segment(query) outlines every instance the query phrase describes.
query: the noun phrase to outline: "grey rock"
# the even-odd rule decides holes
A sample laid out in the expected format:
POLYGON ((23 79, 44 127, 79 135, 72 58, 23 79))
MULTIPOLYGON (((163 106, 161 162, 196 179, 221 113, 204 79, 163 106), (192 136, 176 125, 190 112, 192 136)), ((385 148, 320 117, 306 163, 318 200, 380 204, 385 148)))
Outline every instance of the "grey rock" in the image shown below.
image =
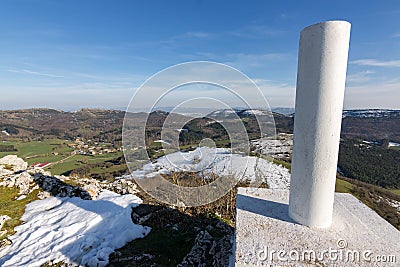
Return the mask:
POLYGON ((203 267, 207 266, 207 259, 209 258, 209 254, 208 252, 210 249, 213 243, 213 237, 206 231, 201 231, 196 237, 194 246, 192 248, 190 252, 186 255, 182 261, 178 266, 179 267, 190 266, 196 266, 203 267))
POLYGON ((229 266, 230 255, 232 254, 232 245, 233 245, 231 240, 233 236, 227 235, 218 240, 213 242, 212 246, 209 252, 210 255, 212 255, 213 261, 213 266, 217 267, 222 266, 229 266))

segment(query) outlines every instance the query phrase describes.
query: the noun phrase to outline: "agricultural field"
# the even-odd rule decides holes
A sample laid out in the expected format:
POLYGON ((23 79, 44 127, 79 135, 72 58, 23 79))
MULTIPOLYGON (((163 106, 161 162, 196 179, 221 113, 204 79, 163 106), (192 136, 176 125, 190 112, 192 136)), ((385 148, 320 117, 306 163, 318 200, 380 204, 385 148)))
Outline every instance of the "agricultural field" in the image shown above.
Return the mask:
MULTIPOLYGON (((68 174, 72 171, 83 166, 93 164, 98 164, 100 165, 108 161, 116 158, 122 156, 122 152, 115 152, 113 153, 93 156, 85 155, 78 155, 80 154, 73 155, 58 163, 50 165, 46 170, 50 171, 53 175, 68 174)), ((116 166, 111 166, 107 168, 97 167, 90 169, 90 174, 97 174, 111 172, 117 170, 123 169, 120 165, 114 165, 116 166)))
POLYGON ((68 147, 68 143, 69 144, 73 142, 59 139, 46 139, 42 141, 36 141, 24 142, 17 139, 9 141, 1 143, 4 145, 13 145, 17 151, 4 152, 0 152, 0 157, 3 157, 7 155, 14 154, 24 159, 28 164, 32 164, 44 162, 56 162, 70 155, 73 149, 68 147))
POLYGON ((78 153, 72 148, 67 145, 73 144, 73 141, 58 139, 46 139, 42 141, 36 141, 24 142, 15 138, 14 140, 3 141, 1 144, 8 146, 12 145, 17 151, 0 152, 0 158, 12 154, 16 155, 24 159, 30 165, 38 163, 50 162, 51 164, 44 169, 49 171, 54 175, 69 174, 74 170, 83 166, 88 165, 88 166, 95 165, 89 170, 89 174, 100 174, 111 173, 117 171, 122 171, 127 168, 123 165, 103 164, 107 162, 123 156, 121 151, 117 151, 112 153, 108 153, 95 155, 83 155, 78 153))

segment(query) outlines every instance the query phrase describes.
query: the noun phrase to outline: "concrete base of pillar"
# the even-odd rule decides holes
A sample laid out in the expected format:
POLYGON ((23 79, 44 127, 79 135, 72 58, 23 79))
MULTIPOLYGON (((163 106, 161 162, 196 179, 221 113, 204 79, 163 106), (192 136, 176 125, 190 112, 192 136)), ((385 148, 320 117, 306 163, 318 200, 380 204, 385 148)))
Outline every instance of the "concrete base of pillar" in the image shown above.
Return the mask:
POLYGON ((315 229, 295 223, 288 215, 288 208, 289 190, 284 190, 257 188, 239 188, 237 196, 235 240, 235 266, 349 266, 400 266, 400 232, 376 213, 350 194, 335 193, 333 220, 332 227, 325 229, 315 229))

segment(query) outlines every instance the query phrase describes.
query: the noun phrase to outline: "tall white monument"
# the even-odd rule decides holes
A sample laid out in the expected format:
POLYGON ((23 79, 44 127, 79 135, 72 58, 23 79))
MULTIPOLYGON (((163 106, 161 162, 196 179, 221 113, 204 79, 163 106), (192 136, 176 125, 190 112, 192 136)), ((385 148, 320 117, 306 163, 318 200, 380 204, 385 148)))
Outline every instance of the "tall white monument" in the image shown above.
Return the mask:
POLYGON ((294 138, 290 195, 289 202, 289 216, 299 223, 310 227, 325 228, 330 226, 332 222, 333 207, 341 124, 348 53, 351 24, 345 21, 327 21, 307 27, 301 32, 299 50, 294 127, 294 138))
POLYGON ((399 266, 400 256, 400 231, 349 193, 334 193, 346 72, 349 42, 350 23, 342 21, 328 21, 305 28, 301 34, 299 55, 294 136, 294 146, 290 189, 238 188, 236 201, 235 250, 231 264, 237 267, 252 266, 335 266, 341 267, 376 266, 399 266))

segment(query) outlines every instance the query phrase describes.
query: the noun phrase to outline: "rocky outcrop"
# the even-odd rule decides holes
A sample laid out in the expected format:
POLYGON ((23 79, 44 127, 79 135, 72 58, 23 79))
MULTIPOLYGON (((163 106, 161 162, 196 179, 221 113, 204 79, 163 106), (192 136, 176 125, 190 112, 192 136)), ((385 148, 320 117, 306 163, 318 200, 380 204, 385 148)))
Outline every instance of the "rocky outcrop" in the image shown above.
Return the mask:
POLYGON ((22 159, 15 155, 8 155, 0 159, 0 166, 3 166, 3 168, 14 172, 17 172, 26 170, 28 167, 28 163, 26 162, 22 159))
POLYGON ((20 173, 12 175, 7 175, 9 176, 4 177, 2 182, 0 182, 0 186, 12 187, 16 187, 20 190, 19 193, 20 195, 27 194, 28 194, 33 190, 32 187, 34 187, 33 180, 32 176, 28 173, 24 171, 20 173))
POLYGON ((3 165, 0 165, 0 178, 6 176, 10 175, 14 173, 13 171, 6 169, 5 169, 3 165))
POLYGON ((0 249, 7 246, 11 245, 11 241, 9 239, 5 238, 5 239, 0 240, 0 249))
POLYGON ((92 199, 89 193, 80 187, 79 186, 75 186, 68 184, 61 180, 53 176, 44 175, 40 173, 37 173, 33 175, 34 182, 42 189, 47 192, 52 196, 63 197, 79 197, 83 199, 92 199))
POLYGON ((232 246, 233 244, 232 239, 232 235, 228 235, 223 237, 218 240, 213 241, 213 244, 209 252, 210 255, 212 255, 213 261, 212 266, 229 266, 229 263, 230 257, 232 253, 232 246))
MULTIPOLYGON (((27 163, 22 163, 22 159, 15 157, 8 157, 7 160, 3 160, 6 164, 0 165, 0 186, 19 188, 19 195, 16 201, 22 199, 36 190, 38 199, 43 199, 51 196, 62 197, 78 197, 86 200, 98 198, 99 194, 102 190, 107 190, 122 194, 137 194, 140 190, 135 182, 122 178, 112 182, 86 178, 76 178, 64 176, 53 176, 48 172, 41 169, 27 168, 27 163)), ((231 243, 232 230, 226 223, 220 221, 211 223, 207 226, 189 228, 196 236, 194 244, 190 251, 178 266, 228 266, 229 258, 231 254, 232 242, 231 243)), ((165 229, 169 230, 179 231, 187 228, 184 224, 189 225, 193 220, 174 209, 156 205, 146 204, 142 204, 132 209, 132 218, 133 222, 139 224, 157 222, 160 220, 165 222, 165 229)), ((146 264, 154 261, 154 255, 139 253, 140 254, 127 257, 117 257, 116 261, 121 263, 135 259, 135 262, 146 263, 142 266, 152 266, 146 264)), ((1 231, 2 226, 7 217, 0 216, 0 236, 7 235, 7 232, 1 231)), ((0 240, 0 248, 4 246, 10 245, 10 241, 7 239, 0 240)))
POLYGON ((201 231, 196 237, 194 246, 192 248, 190 252, 185 257, 182 262, 177 266, 181 267, 188 266, 193 266, 206 267, 207 265, 207 258, 209 257, 208 252, 210 249, 213 243, 213 239, 211 235, 206 231, 201 231))
POLYGON ((199 266, 203 267, 210 266, 218 267, 229 266, 229 261, 231 253, 232 243, 231 239, 232 235, 231 230, 227 226, 227 231, 231 233, 220 238, 215 238, 209 234, 210 233, 206 230, 199 232, 195 239, 195 243, 190 252, 186 255, 182 261, 178 266, 180 267, 189 266, 199 266))
POLYGON ((67 197, 79 197, 85 199, 96 199, 98 196, 101 190, 106 189, 121 194, 135 194, 139 192, 139 190, 134 182, 124 179, 118 179, 111 183, 109 182, 101 182, 95 179, 82 178, 72 179, 70 177, 62 176, 52 176, 51 173, 39 168, 28 168, 28 164, 22 159, 14 155, 9 155, 0 159, 0 186, 11 187, 15 187, 19 189, 19 195, 27 195, 40 188, 38 195, 39 200, 50 196, 67 197))
POLYGON ((2 228, 4 224, 7 220, 12 219, 7 215, 1 215, 0 218, 0 237, 5 236, 3 235, 7 234, 7 230, 2 230, 2 228))
POLYGON ((0 186, 11 187, 15 187, 19 189, 19 194, 21 195, 28 194, 32 191, 32 187, 34 187, 33 179, 31 175, 27 171, 28 165, 23 159, 19 158, 15 155, 9 155, 0 159, 0 186))
POLYGON ((123 179, 118 179, 113 182, 101 182, 95 179, 82 178, 82 179, 73 180, 80 185, 82 189, 86 191, 91 195, 92 199, 96 199, 101 190, 105 189, 122 195, 127 194, 136 194, 140 191, 135 183, 129 180, 123 179))

